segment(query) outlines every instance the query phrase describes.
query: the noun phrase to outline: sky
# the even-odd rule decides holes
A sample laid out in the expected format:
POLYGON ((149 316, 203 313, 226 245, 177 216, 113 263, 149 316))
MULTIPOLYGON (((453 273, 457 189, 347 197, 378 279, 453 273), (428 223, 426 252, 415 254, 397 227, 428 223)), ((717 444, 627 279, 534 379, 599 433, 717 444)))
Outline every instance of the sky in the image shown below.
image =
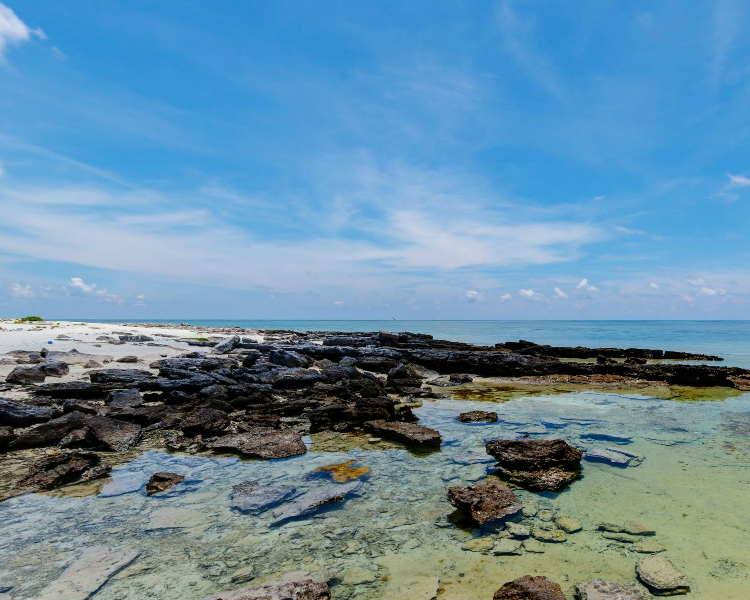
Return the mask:
POLYGON ((35 0, 0 0, 0 316, 40 315, 48 318, 291 319, 750 319, 750 5, 740 0, 706 2, 585 0, 563 3, 479 0, 210 2, 206 0, 35 0))

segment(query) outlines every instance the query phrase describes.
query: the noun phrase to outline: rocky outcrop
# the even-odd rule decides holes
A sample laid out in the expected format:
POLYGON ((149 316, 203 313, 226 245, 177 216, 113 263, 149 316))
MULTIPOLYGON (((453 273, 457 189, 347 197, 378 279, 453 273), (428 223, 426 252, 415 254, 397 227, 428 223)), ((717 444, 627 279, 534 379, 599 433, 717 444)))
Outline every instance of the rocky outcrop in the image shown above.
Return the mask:
POLYGON ((486 443, 486 452, 497 460, 497 468, 500 475, 513 483, 531 490, 557 490, 562 489, 580 476, 580 466, 582 451, 569 445, 563 440, 506 440, 496 439, 486 443))
POLYGON ((116 452, 120 452, 130 448, 137 444, 141 437, 142 430, 140 426, 136 424, 107 417, 91 417, 86 419, 85 424, 91 432, 96 441, 107 449, 116 452))
POLYGON ((330 600, 331 596, 329 586, 325 583, 318 583, 311 580, 279 584, 268 584, 221 593, 204 598, 203 600, 330 600))
POLYGON ((45 373, 36 366, 17 366, 10 372, 6 378, 7 383, 26 385, 30 384, 43 383, 46 377, 45 373))
POLYGON ((4 398, 0 398, 0 426, 24 427, 49 420, 61 413, 45 406, 39 406, 18 402, 4 398))
POLYGON ((441 434, 436 430, 420 425, 412 423, 392 422, 381 420, 376 421, 369 421, 364 424, 366 429, 384 438, 398 441, 407 445, 422 447, 439 447, 442 440, 441 434))
POLYGON ((466 423, 493 423, 498 421, 498 416, 496 412, 478 411, 470 411, 459 414, 456 418, 458 421, 466 423))
POLYGON ((523 508, 523 503, 510 489, 494 479, 488 479, 468 487, 450 487, 447 493, 447 498, 452 505, 467 514, 477 523, 481 525, 490 521, 500 519, 518 512, 523 508))
POLYGON ((71 452, 46 456, 35 463, 23 479, 17 482, 14 490, 18 493, 53 489, 68 484, 92 480, 108 474, 111 468, 101 463, 101 459, 97 454, 86 452, 71 452))
POLYGON ((648 600, 648 595, 634 590, 630 587, 614 582, 599 579, 591 582, 575 585, 576 600, 648 600))
POLYGON ((224 436, 210 444, 213 449, 226 452, 232 452, 253 458, 272 459, 282 458, 304 454, 307 450, 301 436, 296 432, 286 430, 282 431, 268 431, 250 432, 224 436))
POLYGON ((640 581, 650 590, 655 594, 660 595, 670 595, 687 594, 690 588, 690 584, 687 576, 680 572, 666 557, 660 556, 649 556, 638 561, 636 568, 636 573, 640 581))
POLYGON ((493 595, 493 600, 566 600, 559 584, 556 583, 543 576, 534 577, 527 575, 505 584, 493 595))
POLYGON ((164 491, 185 480, 185 476, 176 473, 166 472, 157 472, 151 476, 146 485, 146 492, 148 496, 154 495, 164 491))

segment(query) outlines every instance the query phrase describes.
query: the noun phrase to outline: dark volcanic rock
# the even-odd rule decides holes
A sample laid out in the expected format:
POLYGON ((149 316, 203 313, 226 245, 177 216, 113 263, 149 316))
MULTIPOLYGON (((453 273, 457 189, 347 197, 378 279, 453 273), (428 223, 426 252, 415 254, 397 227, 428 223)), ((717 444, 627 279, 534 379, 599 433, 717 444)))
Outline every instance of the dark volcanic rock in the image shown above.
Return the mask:
POLYGON ((293 431, 285 430, 283 431, 270 431, 250 432, 224 436, 213 442, 211 446, 214 450, 233 452, 246 456, 265 459, 281 458, 304 454, 307 450, 301 436, 293 431))
POLYGON ((455 373, 450 375, 449 380, 451 382, 460 384, 471 383, 473 380, 472 375, 455 373))
POLYGON ((468 487, 450 487, 447 493, 447 498, 452 505, 470 515, 474 521, 480 524, 514 514, 523 509, 523 503, 510 489, 494 479, 488 479, 468 487))
POLYGON ((286 369, 269 373, 267 377, 263 376, 260 380, 264 383, 271 383, 274 388, 283 389, 293 389, 311 386, 318 382, 322 382, 324 378, 321 373, 313 369, 297 368, 286 369))
POLYGON ((385 438, 395 440, 410 445, 425 447, 439 447, 442 440, 440 432, 436 430, 420 425, 412 423, 394 422, 389 422, 381 420, 369 421, 364 424, 367 429, 385 438))
POLYGON ((283 366, 293 368, 305 368, 311 365, 313 361, 310 357, 301 354, 297 352, 280 349, 278 350, 271 350, 269 353, 268 360, 272 363, 283 366))
POLYGON ((68 382, 46 383, 37 386, 34 390, 35 394, 43 395, 58 398, 101 398, 106 396, 108 392, 121 386, 109 384, 98 384, 80 381, 72 381, 68 382))
POLYGON ((10 449, 16 449, 49 446, 57 444, 71 432, 78 429, 85 429, 86 423, 86 415, 78 411, 74 411, 63 416, 46 422, 27 430, 20 434, 10 445, 10 449))
POLYGON ((190 413, 181 419, 179 427, 186 435, 191 437, 200 434, 206 436, 219 435, 229 426, 230 421, 226 413, 216 409, 208 408, 203 408, 190 413))
POLYGON ((330 600, 331 596, 329 586, 325 583, 318 583, 311 580, 302 581, 280 584, 268 584, 226 592, 210 596, 202 600, 330 600))
POLYGON ((274 526, 280 524, 286 521, 310 514, 320 507, 329 504, 341 502, 350 494, 358 489, 361 485, 361 481, 354 481, 344 484, 330 484, 307 493, 297 498, 292 506, 277 515, 270 525, 274 526))
POLYGON ((0 426, 0 452, 4 452, 8 447, 11 442, 15 439, 15 435, 12 428, 8 427, 0 426))
POLYGON ((107 405, 114 408, 134 408, 142 405, 144 401, 138 389, 133 388, 122 391, 116 391, 109 394, 106 400, 107 405))
POLYGON ((233 335, 223 340, 214 346, 212 352, 218 354, 225 354, 238 347, 241 342, 241 338, 237 335, 233 335))
POLYGON ((123 421, 107 417, 90 417, 86 420, 86 424, 91 431, 95 439, 109 450, 118 452, 123 451, 137 444, 140 439, 142 431, 140 426, 133 423, 123 421))
POLYGON ((154 341, 154 338, 147 335, 141 334, 135 334, 133 335, 127 334, 125 335, 119 335, 119 340, 123 342, 149 342, 154 341))
POLYGON ((25 427, 37 423, 46 421, 59 414, 50 408, 26 404, 3 398, 0 398, 0 426, 25 427))
POLYGON ((137 387, 142 382, 153 379, 152 375, 149 371, 134 369, 100 369, 102 370, 90 371, 89 376, 92 383, 103 384, 115 384, 121 387, 137 387))
POLYGON ((101 464, 101 459, 97 454, 85 452, 72 452, 47 456, 36 462, 31 468, 25 477, 16 484, 17 491, 31 491, 52 489, 66 484, 91 480, 106 475, 112 468, 101 464))
POLYGON ((557 490, 564 487, 580 476, 580 466, 582 451, 569 445, 563 440, 504 440, 499 439, 486 442, 486 452, 498 461, 497 467, 499 472, 513 483, 532 490, 557 490))
POLYGON ((257 514, 276 506, 288 498, 296 492, 296 488, 292 486, 272 485, 264 485, 251 482, 245 482, 233 487, 231 499, 233 508, 243 513, 257 514))
POLYGON ((62 377, 69 373, 69 367, 66 362, 58 360, 48 360, 48 361, 40 363, 35 367, 46 376, 53 377, 62 377))
POLYGON ((498 416, 496 412, 476 411, 470 411, 459 414, 456 418, 459 421, 466 423, 493 423, 498 421, 498 416))
POLYGON ((156 494, 166 490, 179 483, 185 480, 185 476, 179 474, 168 472, 157 472, 152 475, 146 485, 146 492, 148 496, 156 494))
POLYGON ((505 584, 493 595, 493 600, 566 600, 559 584, 556 583, 543 576, 534 577, 527 575, 505 584))
POLYGON ((30 384, 43 383, 46 377, 45 373, 39 369, 35 366, 18 366, 14 368, 6 378, 6 383, 23 384, 30 384))

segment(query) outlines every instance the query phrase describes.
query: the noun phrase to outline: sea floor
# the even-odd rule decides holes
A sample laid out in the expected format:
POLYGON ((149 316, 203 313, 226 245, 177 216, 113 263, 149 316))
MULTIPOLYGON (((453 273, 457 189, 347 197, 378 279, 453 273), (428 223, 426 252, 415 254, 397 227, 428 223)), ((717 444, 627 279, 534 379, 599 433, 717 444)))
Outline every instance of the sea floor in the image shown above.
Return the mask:
POLYGON ((503 583, 525 574, 544 575, 558 582, 571 600, 574 584, 599 578, 627 583, 635 581, 635 563, 645 555, 633 551, 633 544, 602 538, 599 523, 635 520, 657 532, 649 539, 666 547, 665 555, 690 578, 692 599, 747 600, 750 574, 750 394, 691 403, 648 397, 647 390, 637 394, 574 392, 535 395, 496 402, 491 385, 472 400, 450 398, 428 402, 415 411, 423 424, 441 430, 445 442, 439 452, 415 454, 394 444, 368 442, 368 436, 343 434, 313 436, 307 455, 278 461, 250 461, 211 455, 190 456, 147 451, 113 470, 111 479, 50 494, 31 494, 0 503, 0 589, 10 586, 12 599, 34 598, 87 548, 99 546, 138 551, 140 555, 111 579, 94 595, 95 600, 198 600, 212 593, 252 585, 291 571, 307 571, 332 581, 332 599, 488 600, 503 583), (513 521, 535 528, 563 515, 580 520, 584 528, 559 543, 540 543, 543 554, 521 550, 519 555, 494 555, 491 542, 471 540, 502 537, 503 525, 479 530, 458 521, 444 495, 449 486, 470 484, 492 473, 492 461, 483 453, 486 439, 524 433, 536 438, 562 438, 579 447, 610 446, 645 457, 640 465, 624 468, 584 461, 582 477, 561 493, 517 492, 527 507, 513 521), (273 510, 256 515, 239 513, 231 508, 232 486, 247 481, 295 486, 300 493, 331 483, 331 473, 314 469, 355 459, 362 485, 350 498, 307 517, 271 528, 273 510), (187 476, 187 481, 158 496, 146 497, 142 484, 155 471, 173 471, 187 476), (497 411, 501 422, 483 425, 462 424, 454 419, 459 412, 476 409, 497 411), (631 443, 621 445, 580 437, 593 432, 633 437, 631 443), (541 419, 556 423, 557 428, 543 427, 541 419))

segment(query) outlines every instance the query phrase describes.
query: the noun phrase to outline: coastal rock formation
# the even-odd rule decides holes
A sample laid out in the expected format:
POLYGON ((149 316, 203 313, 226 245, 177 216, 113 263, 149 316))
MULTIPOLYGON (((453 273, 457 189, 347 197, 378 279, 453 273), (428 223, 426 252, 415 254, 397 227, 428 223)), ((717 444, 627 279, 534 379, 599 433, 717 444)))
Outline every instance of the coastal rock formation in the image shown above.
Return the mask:
POLYGON ((203 600, 330 600, 331 596, 329 586, 325 583, 320 583, 309 580, 279 584, 268 584, 221 593, 204 598, 203 600))
POLYGON ((436 430, 420 425, 411 423, 393 422, 389 422, 382 420, 369 421, 364 424, 366 429, 384 438, 401 442, 408 445, 423 447, 439 447, 442 440, 440 433, 436 430))
POLYGON ((498 416, 496 412, 478 411, 470 411, 459 414, 456 418, 458 421, 466 423, 493 423, 498 421, 498 416))
POLYGON ((648 595, 634 590, 627 586, 614 582, 599 579, 591 582, 576 585, 576 600, 648 600, 648 595))
POLYGON ((232 504, 232 508, 243 513, 257 514, 274 507, 290 497, 296 492, 296 488, 292 486, 276 485, 264 485, 251 482, 245 482, 233 487, 231 498, 232 504))
POLYGON ((36 366, 17 366, 10 372, 6 378, 6 383, 23 384, 30 384, 41 383, 45 381, 46 375, 44 372, 36 366))
POLYGON ((342 502, 349 495, 358 489, 361 485, 360 481, 353 481, 345 484, 330 484, 307 493, 299 497, 292 506, 277 515, 270 525, 275 526, 281 524, 289 520, 298 518, 309 514, 313 512, 324 505, 342 502))
POLYGON ((146 485, 146 493, 149 496, 162 492, 185 480, 185 476, 176 473, 166 472, 157 472, 152 475, 146 485))
POLYGON ((638 561, 636 568, 636 573, 640 581, 655 594, 660 595, 669 595, 688 594, 690 585, 687 576, 680 572, 666 557, 660 556, 649 556, 638 561))
POLYGON ((566 600, 566 599, 559 585, 546 577, 542 576, 535 577, 527 575, 505 584, 493 594, 493 600, 566 600))
POLYGON ((101 464, 101 457, 95 453, 73 452, 46 456, 34 463, 25 477, 16 483, 16 493, 22 493, 32 491, 53 489, 67 484, 92 480, 103 476, 109 473, 111 467, 101 464))
POLYGON ((221 437, 211 444, 212 449, 223 451, 235 452, 248 457, 268 459, 284 458, 306 453, 307 449, 300 435, 292 431, 286 430, 284 431, 266 431, 242 433, 221 437))
POLYGON ((480 525, 493 520, 499 519, 519 512, 523 507, 523 503, 510 489, 494 479, 485 479, 484 481, 468 487, 450 487, 447 493, 447 498, 452 505, 470 515, 472 519, 480 525))
POLYGON ((0 398, 0 426, 25 427, 33 424, 48 421, 61 413, 45 406, 36 406, 19 402, 4 398, 0 398))
POLYGON ((563 440, 506 440, 498 439, 487 442, 486 447, 487 453, 497 460, 497 469, 501 475, 517 485, 533 490, 557 490, 565 487, 580 476, 580 466, 582 451, 569 445, 563 440))

